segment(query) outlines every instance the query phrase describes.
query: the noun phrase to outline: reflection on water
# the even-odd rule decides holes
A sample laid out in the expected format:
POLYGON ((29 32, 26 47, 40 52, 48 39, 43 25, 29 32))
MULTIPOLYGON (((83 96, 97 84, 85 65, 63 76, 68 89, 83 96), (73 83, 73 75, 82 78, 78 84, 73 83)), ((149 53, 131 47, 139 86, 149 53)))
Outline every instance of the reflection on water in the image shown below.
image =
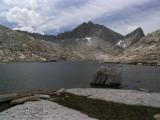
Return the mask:
MULTIPOLYGON (((70 88, 89 87, 90 82, 93 78, 93 75, 98 67, 105 65, 108 66, 114 66, 111 64, 93 62, 61 62, 39 63, 24 63, 20 62, 22 63, 13 63, 5 64, 1 63, 0 66, 0 91, 1 93, 6 92, 25 91, 36 90, 55 90, 61 88, 70 88)), ((160 68, 158 67, 135 66, 126 65, 114 65, 115 66, 122 66, 121 80, 122 88, 127 89, 136 89, 141 88, 148 89, 156 91, 160 91, 160 68)))

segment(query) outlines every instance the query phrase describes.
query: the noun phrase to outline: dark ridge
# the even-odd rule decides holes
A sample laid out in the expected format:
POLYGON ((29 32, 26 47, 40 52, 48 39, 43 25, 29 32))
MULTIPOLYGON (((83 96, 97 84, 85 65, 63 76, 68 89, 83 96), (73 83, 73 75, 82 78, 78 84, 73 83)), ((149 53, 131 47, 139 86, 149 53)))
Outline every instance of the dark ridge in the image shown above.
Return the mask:
POLYGON ((125 38, 126 38, 125 41, 126 45, 129 47, 134 44, 141 40, 141 38, 145 37, 145 35, 141 27, 138 28, 132 32, 126 35, 125 38))
POLYGON ((132 32, 126 35, 125 38, 128 38, 136 34, 139 34, 139 36, 144 37, 145 35, 141 27, 138 28, 132 32))
POLYGON ((97 37, 110 42, 115 44, 116 43, 121 39, 124 39, 124 36, 120 34, 115 32, 108 28, 102 25, 96 24, 95 24, 90 21, 90 22, 87 23, 85 22, 80 25, 72 31, 64 32, 65 33, 61 33, 56 37, 59 39, 68 39, 73 38, 71 39, 76 38, 82 38, 92 36, 97 37))

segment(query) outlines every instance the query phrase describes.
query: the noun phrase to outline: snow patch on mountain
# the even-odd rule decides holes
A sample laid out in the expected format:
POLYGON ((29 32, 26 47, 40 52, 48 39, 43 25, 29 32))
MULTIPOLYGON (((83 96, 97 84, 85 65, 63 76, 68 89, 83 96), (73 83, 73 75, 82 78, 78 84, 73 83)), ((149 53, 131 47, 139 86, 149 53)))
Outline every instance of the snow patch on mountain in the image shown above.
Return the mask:
POLYGON ((125 48, 127 47, 125 43, 125 41, 121 40, 116 44, 116 45, 120 47, 125 48))
POLYGON ((81 39, 77 38, 76 41, 79 41, 81 39))
POLYGON ((85 38, 87 41, 87 45, 92 45, 91 37, 85 37, 85 38))

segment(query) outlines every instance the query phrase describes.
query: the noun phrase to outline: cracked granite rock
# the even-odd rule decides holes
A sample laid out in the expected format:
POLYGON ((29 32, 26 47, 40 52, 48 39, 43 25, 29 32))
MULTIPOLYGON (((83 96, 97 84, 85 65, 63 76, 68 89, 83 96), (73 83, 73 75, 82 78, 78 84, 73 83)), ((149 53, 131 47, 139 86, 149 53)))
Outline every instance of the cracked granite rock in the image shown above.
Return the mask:
POLYGON ((52 102, 50 101, 42 100, 40 101, 28 102, 22 105, 18 105, 5 111, 1 113, 0 114, 0 120, 96 120, 96 119, 88 117, 88 116, 75 110, 67 108, 57 104, 57 103, 52 102))

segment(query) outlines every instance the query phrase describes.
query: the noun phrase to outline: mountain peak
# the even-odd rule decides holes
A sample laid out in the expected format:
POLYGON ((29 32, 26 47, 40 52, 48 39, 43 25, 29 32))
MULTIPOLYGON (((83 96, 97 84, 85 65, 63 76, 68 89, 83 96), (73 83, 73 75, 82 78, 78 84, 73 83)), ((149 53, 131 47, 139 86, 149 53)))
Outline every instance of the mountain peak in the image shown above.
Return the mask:
POLYGON ((145 35, 141 27, 138 27, 137 29, 130 33, 125 36, 125 43, 128 48, 130 46, 141 40, 141 38, 145 37, 145 35))
POLYGON ((138 34, 142 37, 146 36, 145 35, 141 27, 139 27, 133 31, 125 36, 127 38, 128 38, 136 34, 138 34))
POLYGON ((86 23, 86 22, 83 23, 73 30, 74 31, 66 32, 62 33, 57 36, 58 39, 67 39, 65 38, 70 39, 70 38, 72 39, 79 38, 92 37, 90 36, 96 37, 102 39, 106 41, 108 41, 114 44, 118 42, 120 38, 121 39, 124 39, 124 36, 120 34, 115 32, 108 28, 102 25, 96 24, 92 23, 94 22, 89 21, 89 22, 86 23))
POLYGON ((95 24, 91 21, 87 21, 89 22, 84 22, 78 26, 85 25, 93 25, 95 24))
POLYGON ((95 24, 91 21, 89 21, 88 24, 92 25, 95 24))

